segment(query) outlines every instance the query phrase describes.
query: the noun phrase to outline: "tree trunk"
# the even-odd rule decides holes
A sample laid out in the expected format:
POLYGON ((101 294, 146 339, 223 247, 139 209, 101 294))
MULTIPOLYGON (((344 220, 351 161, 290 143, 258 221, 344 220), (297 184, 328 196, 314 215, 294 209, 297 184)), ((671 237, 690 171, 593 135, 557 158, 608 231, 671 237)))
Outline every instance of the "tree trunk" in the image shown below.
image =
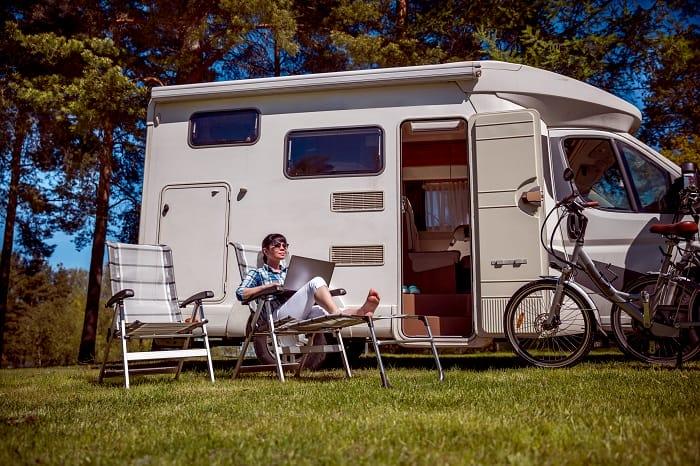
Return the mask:
POLYGON ((8 195, 2 251, 0 255, 0 362, 4 348, 4 330, 6 319, 12 254, 13 250, 15 221, 18 203, 20 178, 21 176, 21 164, 22 150, 25 134, 24 126, 19 123, 16 127, 15 138, 12 150, 11 169, 11 177, 8 195))
POLYGON ((280 52, 276 35, 273 32, 273 43, 274 65, 274 76, 281 76, 281 61, 280 52))
POLYGON ((399 30, 404 30, 405 22, 407 14, 407 4, 406 0, 398 0, 396 4, 397 16, 397 25, 399 30))
POLYGON ((99 168, 100 172, 96 200, 96 206, 95 229, 93 237, 86 303, 84 321, 78 358, 78 363, 93 363, 95 359, 95 347, 103 268, 104 251, 109 210, 109 202, 112 167, 113 138, 111 128, 105 129, 104 148, 99 157, 99 168))

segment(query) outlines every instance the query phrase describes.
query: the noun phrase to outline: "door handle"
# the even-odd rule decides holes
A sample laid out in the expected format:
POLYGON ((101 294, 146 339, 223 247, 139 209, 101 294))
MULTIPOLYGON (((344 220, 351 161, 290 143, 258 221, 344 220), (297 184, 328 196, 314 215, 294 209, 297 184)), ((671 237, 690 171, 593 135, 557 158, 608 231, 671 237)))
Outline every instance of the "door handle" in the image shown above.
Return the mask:
POLYGON ((163 218, 164 217, 167 215, 167 214, 169 210, 169 205, 167 204, 166 203, 163 207, 161 214, 163 218))
POLYGON ((522 193, 521 199, 524 203, 537 205, 541 205, 543 198, 543 194, 539 186, 536 186, 528 191, 522 193))
POLYGON ((527 259, 512 259, 508 260, 497 260, 491 261, 491 265, 496 268, 502 268, 503 266, 510 265, 517 268, 523 265, 527 264, 527 259))

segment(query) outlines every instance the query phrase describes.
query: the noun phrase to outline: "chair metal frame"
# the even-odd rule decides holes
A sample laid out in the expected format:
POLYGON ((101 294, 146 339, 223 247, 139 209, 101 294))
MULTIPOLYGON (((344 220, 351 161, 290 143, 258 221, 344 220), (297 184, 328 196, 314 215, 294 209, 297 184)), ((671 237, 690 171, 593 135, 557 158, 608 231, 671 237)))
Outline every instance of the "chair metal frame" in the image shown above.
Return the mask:
MULTIPOLYGON (((188 305, 195 304, 190 319, 183 321, 181 312, 169 313, 170 322, 159 319, 153 322, 143 322, 139 320, 130 321, 126 309, 130 298, 138 299, 133 289, 123 287, 124 281, 111 277, 113 295, 104 306, 115 310, 108 332, 104 356, 98 379, 100 383, 107 377, 123 376, 126 388, 130 388, 130 374, 137 375, 159 373, 175 373, 174 379, 178 379, 186 359, 206 357, 211 382, 215 382, 204 309, 202 301, 214 297, 213 291, 202 291, 186 299, 178 305, 178 309, 185 309, 188 305), (182 345, 179 349, 148 351, 129 351, 127 343, 131 340, 144 340, 142 339, 159 340, 166 339, 170 341, 174 339, 182 340, 182 345), (109 353, 114 340, 120 340, 122 352, 122 363, 108 365, 109 353), (193 338, 203 338, 204 348, 189 348, 193 338), (145 361, 167 361, 173 361, 176 365, 171 364, 137 365, 145 361)), ((123 265, 118 262, 116 250, 126 250, 160 252, 165 256, 163 268, 172 267, 172 250, 166 245, 136 245, 108 242, 110 269, 123 265)), ((165 311, 173 311, 168 306, 161 303, 160 307, 154 303, 153 310, 162 312, 158 317, 163 317, 165 311)), ((174 293, 174 281, 170 283, 145 282, 150 285, 171 286, 174 293)), ((157 267, 135 264, 125 264, 130 267, 157 267)), ((174 296, 175 303, 178 297, 174 296)))
MULTIPOLYGON (((352 373, 341 333, 343 328, 365 323, 369 328, 370 338, 377 360, 382 387, 391 388, 382 358, 380 347, 386 345, 407 343, 400 340, 379 340, 376 334, 375 321, 395 319, 418 319, 425 325, 426 336, 422 338, 411 338, 410 343, 429 343, 435 362, 439 381, 444 381, 444 373, 439 357, 430 325, 427 316, 403 314, 387 316, 330 315, 299 321, 291 319, 274 322, 272 303, 284 291, 281 286, 255 294, 242 303, 250 306, 252 314, 232 377, 236 378, 242 372, 276 371, 279 381, 285 381, 284 369, 296 369, 296 376, 300 375, 307 357, 311 352, 340 352, 346 377, 351 377, 352 373), (275 364, 244 365, 243 361, 249 345, 256 336, 270 337, 275 351, 275 364), (311 334, 308 344, 303 346, 287 347, 279 345, 277 336, 311 334), (313 344, 313 335, 320 333, 332 333, 338 344, 317 346, 313 344), (301 362, 282 362, 282 355, 303 355, 301 362), (263 323, 263 329, 258 329, 259 323, 263 323)), ((230 242, 235 249, 242 279, 251 267, 245 255, 245 251, 260 252, 258 248, 230 242)), ((332 296, 341 296, 347 294, 344 289, 331 290, 332 296)))
MULTIPOLYGON (((284 369, 296 369, 296 375, 300 376, 310 353, 340 353, 346 377, 351 377, 352 373, 340 330, 345 327, 362 323, 362 320, 349 316, 326 316, 300 321, 290 319, 274 321, 272 302, 286 291, 279 287, 263 291, 242 302, 251 308, 251 314, 245 336, 232 377, 236 378, 242 372, 276 371, 279 381, 285 381, 284 369), (271 339, 276 364, 264 364, 244 365, 243 362, 249 346, 253 339, 260 336, 271 339), (310 335, 305 345, 285 346, 281 345, 278 337, 285 335, 310 335), (326 345, 314 345, 315 335, 329 332, 336 340, 336 344, 326 345), (292 361, 282 361, 283 356, 290 356, 292 361)), ((248 271, 253 268, 245 254, 252 252, 259 256, 260 248, 252 246, 245 246, 239 243, 229 242, 235 249, 242 280, 248 271)), ((345 289, 330 290, 333 296, 341 296, 346 294, 345 289)))

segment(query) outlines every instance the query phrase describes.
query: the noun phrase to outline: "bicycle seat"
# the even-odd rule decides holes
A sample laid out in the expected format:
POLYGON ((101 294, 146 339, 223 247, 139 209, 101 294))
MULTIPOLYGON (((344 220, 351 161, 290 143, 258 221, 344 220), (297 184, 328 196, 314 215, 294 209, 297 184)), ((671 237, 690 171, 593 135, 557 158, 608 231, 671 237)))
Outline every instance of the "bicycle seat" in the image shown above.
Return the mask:
POLYGON ((688 239, 694 236, 698 231, 698 225, 692 221, 683 221, 673 224, 657 224, 653 225, 649 228, 649 232, 664 235, 673 235, 688 239))

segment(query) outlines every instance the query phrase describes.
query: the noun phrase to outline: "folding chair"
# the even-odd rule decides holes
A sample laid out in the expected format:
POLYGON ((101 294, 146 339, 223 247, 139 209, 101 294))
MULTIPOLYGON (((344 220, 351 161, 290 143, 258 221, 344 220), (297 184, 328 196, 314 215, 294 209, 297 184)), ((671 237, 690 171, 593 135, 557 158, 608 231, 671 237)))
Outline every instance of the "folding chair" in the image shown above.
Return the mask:
POLYGON ((114 316, 108 332, 108 339, 99 376, 100 383, 105 377, 124 376, 126 389, 130 387, 130 374, 173 373, 178 378, 185 360, 193 358, 207 357, 210 380, 214 382, 213 368, 202 300, 213 297, 213 291, 202 291, 188 298, 178 305, 171 248, 163 245, 137 245, 107 242, 112 296, 104 307, 114 307, 114 316), (179 349, 152 351, 130 351, 127 343, 144 339, 176 341, 180 340, 182 345, 179 349), (114 340, 120 340, 122 348, 122 363, 108 365, 110 347, 114 340), (181 310, 194 303, 193 311, 189 319, 184 321, 181 310), (205 348, 189 348, 193 338, 202 338, 205 348))
MULTIPOLYGON (((387 377, 380 349, 380 346, 405 343, 398 340, 381 340, 377 337, 374 323, 378 320, 405 319, 419 319, 426 329, 426 337, 410 340, 414 343, 429 343, 436 365, 439 380, 444 381, 444 374, 428 319, 424 316, 404 314, 378 317, 361 316, 329 315, 301 321, 290 319, 274 322, 272 303, 279 294, 283 292, 282 287, 257 294, 243 303, 250 305, 251 315, 246 330, 246 334, 233 375, 234 379, 242 372, 273 370, 277 371, 279 380, 284 381, 284 369, 296 369, 299 376, 303 368, 306 358, 311 352, 340 352, 347 378, 352 375, 342 338, 341 330, 345 327, 361 324, 367 324, 371 341, 377 360, 382 386, 386 388, 391 386, 387 377), (252 340, 259 336, 270 337, 275 355, 275 364, 242 365, 248 347, 252 340), (286 347, 279 344, 278 337, 284 335, 317 334, 320 333, 333 333, 338 345, 313 345, 313 338, 309 338, 307 346, 286 347), (291 361, 282 361, 282 355, 292 355, 291 361), (297 362, 293 355, 305 355, 301 362, 297 362)), ((262 253, 260 247, 231 242, 237 257, 241 279, 245 277, 248 271, 262 266, 262 253)), ((332 296, 341 296, 346 294, 344 289, 331 290, 332 296)))
MULTIPOLYGON (((352 374, 340 331, 345 327, 365 323, 364 317, 346 316, 324 316, 301 321, 290 319, 275 321, 273 315, 273 303, 284 290, 280 287, 259 293, 242 303, 250 306, 251 314, 246 331, 246 335, 233 374, 233 378, 244 372, 276 371, 279 381, 285 381, 284 369, 296 369, 296 376, 300 375, 309 354, 314 353, 340 353, 346 376, 351 378, 352 374), (275 364, 242 365, 248 347, 255 337, 270 338, 275 364), (315 335, 329 332, 336 339, 336 344, 314 345, 315 335), (294 336, 305 335, 309 338, 304 343, 297 339, 300 344, 290 345, 281 345, 280 336, 294 336)), ((235 249, 242 280, 250 270, 262 265, 260 248, 231 242, 235 249)), ((331 296, 341 296, 347 293, 344 289, 331 290, 331 296)))

